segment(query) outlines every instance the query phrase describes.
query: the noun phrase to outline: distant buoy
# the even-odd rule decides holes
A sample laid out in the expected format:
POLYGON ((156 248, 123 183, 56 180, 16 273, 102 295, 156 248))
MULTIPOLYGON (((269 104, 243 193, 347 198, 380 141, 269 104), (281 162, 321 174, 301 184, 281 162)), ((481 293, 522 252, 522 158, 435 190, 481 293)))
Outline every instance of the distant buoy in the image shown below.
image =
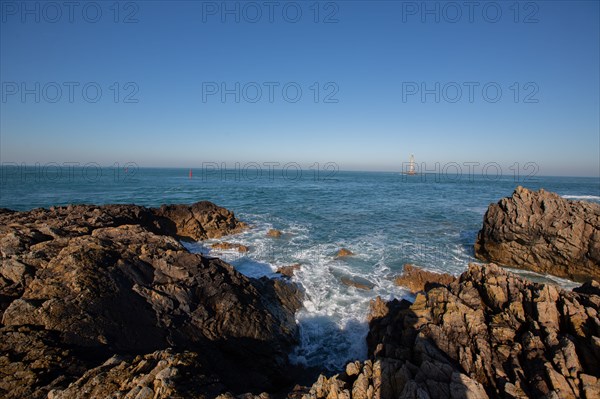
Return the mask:
POLYGON ((192 174, 192 170, 190 167, 189 172, 189 179, 192 179, 193 173, 192 174))

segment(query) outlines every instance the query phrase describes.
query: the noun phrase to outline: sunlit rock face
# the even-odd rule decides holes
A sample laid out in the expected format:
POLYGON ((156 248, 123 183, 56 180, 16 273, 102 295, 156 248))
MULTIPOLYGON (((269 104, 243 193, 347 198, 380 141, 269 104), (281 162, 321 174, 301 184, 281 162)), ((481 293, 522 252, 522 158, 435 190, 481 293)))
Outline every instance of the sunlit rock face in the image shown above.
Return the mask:
POLYGON ((494 262, 509 266, 581 281, 586 281, 592 278, 600 281, 600 204, 588 202, 567 200, 556 194, 542 190, 535 192, 518 186, 511 197, 504 198, 496 204, 491 204, 485 214, 483 227, 479 233, 475 247, 475 254, 480 259, 494 262))

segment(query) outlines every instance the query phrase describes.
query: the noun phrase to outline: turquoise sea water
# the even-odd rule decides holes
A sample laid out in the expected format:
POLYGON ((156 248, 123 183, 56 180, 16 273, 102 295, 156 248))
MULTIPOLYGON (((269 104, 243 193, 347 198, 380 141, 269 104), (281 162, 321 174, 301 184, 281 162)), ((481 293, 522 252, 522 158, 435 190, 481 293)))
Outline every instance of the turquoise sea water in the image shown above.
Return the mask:
MULTIPOLYGON (((478 176, 447 177, 432 175, 408 176, 395 173, 357 172, 316 173, 311 170, 263 171, 260 175, 253 169, 224 172, 195 169, 191 178, 187 169, 164 169, 138 168, 133 165, 126 168, 37 168, 1 167, 0 207, 22 210, 74 203, 132 203, 149 206, 157 206, 164 203, 190 203, 202 200, 209 200, 234 211, 238 217, 250 223, 254 229, 226 239, 250 246, 248 254, 210 251, 214 255, 222 257, 248 276, 272 275, 276 267, 298 263, 303 266, 294 277, 306 290, 304 309, 297 314, 302 341, 291 357, 293 361, 337 370, 350 360, 366 356, 364 340, 369 300, 379 295, 385 298, 410 296, 403 288, 394 286, 392 278, 399 273, 405 263, 411 263, 433 270, 459 274, 473 258, 473 244, 488 205, 510 195, 518 184, 533 189, 543 188, 571 199, 600 202, 600 184, 598 178, 537 177, 524 181, 511 176, 497 179, 478 176), (344 285, 342 277, 367 279, 375 288, 366 291, 344 285), (334 256, 340 247, 349 248, 356 256, 340 259, 334 256), (265 237, 271 227, 285 232, 281 238, 265 237)), ((186 244, 191 251, 209 252, 209 243, 186 244)))

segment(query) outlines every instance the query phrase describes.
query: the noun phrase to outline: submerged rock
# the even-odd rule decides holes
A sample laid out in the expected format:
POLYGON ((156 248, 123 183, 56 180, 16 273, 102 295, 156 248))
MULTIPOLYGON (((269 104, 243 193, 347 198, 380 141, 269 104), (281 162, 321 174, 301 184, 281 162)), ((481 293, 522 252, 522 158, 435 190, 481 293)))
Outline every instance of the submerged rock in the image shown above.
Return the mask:
POLYGON ((270 237, 275 238, 279 238, 282 236, 282 232, 276 229, 271 229, 267 232, 267 236, 270 237))
POLYGON ((90 206, 84 205, 38 209, 28 212, 0 212, 0 296, 1 302, 0 349, 0 396, 4 398, 44 398, 48 395, 58 398, 152 397, 214 397, 214 393, 276 390, 287 384, 287 354, 298 339, 294 313, 301 305, 302 294, 297 286, 277 280, 247 278, 219 259, 189 253, 175 238, 209 236, 237 230, 243 224, 217 206, 201 203, 190 207, 164 207, 157 210, 131 205, 90 206), (172 220, 167 216, 190 211, 195 221, 172 220))
POLYGON ((410 289, 414 293, 427 290, 433 287, 450 284, 457 278, 447 273, 437 273, 424 270, 409 264, 404 264, 403 274, 395 278, 396 285, 406 287, 410 289))
POLYGON ((350 276, 343 276, 339 279, 344 285, 354 287, 363 290, 370 290, 374 288, 375 284, 368 280, 364 278, 356 276, 348 277, 350 276))
POLYGON ((343 257, 354 256, 354 253, 351 251, 345 248, 340 248, 336 254, 336 257, 343 257))
POLYGON ((600 390, 600 317, 600 286, 596 283, 589 283, 571 292, 548 285, 533 283, 518 277, 492 264, 485 266, 471 264, 466 272, 449 285, 430 288, 423 294, 418 294, 414 303, 395 300, 386 303, 379 298, 372 302, 372 313, 368 338, 369 361, 349 363, 345 372, 331 377, 320 376, 304 399, 341 398, 361 399, 366 398, 552 398, 595 398, 600 390))
POLYGON ((218 242, 220 243, 215 243, 210 246, 214 249, 225 250, 236 250, 239 252, 244 253, 249 251, 248 247, 244 245, 236 243, 224 242, 218 242))
POLYGON ((295 264, 286 266, 282 266, 278 268, 277 267, 276 273, 282 274, 282 275, 290 278, 293 277, 294 273, 296 270, 300 270, 301 266, 300 262, 295 264))
POLYGON ((581 281, 593 278, 600 280, 600 204, 565 199, 556 194, 542 190, 535 192, 518 186, 511 197, 502 199, 496 204, 491 204, 485 214, 483 227, 479 232, 475 246, 475 254, 479 259, 495 262, 509 266, 581 281))

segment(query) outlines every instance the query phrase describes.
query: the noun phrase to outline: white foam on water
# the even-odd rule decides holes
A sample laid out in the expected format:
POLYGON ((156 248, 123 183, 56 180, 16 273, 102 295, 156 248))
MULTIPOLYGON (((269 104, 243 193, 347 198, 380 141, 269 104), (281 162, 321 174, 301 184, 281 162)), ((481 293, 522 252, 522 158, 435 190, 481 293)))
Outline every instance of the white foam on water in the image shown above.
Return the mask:
POLYGON ((379 295, 386 299, 406 297, 409 292, 395 285, 389 277, 390 269, 382 262, 375 263, 369 271, 358 271, 350 265, 355 259, 364 260, 369 258, 369 252, 378 251, 377 247, 363 241, 364 246, 352 245, 327 244, 313 246, 304 252, 304 262, 302 268, 296 272, 294 279, 302 284, 306 292, 306 296, 303 309, 297 313, 297 320, 300 327, 300 344, 291 356, 292 362, 313 366, 318 366, 333 370, 341 370, 348 361, 366 358, 366 336, 368 332, 367 318, 370 300, 379 295), (341 276, 351 278, 363 278, 374 284, 373 289, 367 291, 354 287, 344 285, 341 281, 341 276), (348 248, 357 255, 347 259, 336 259, 333 254, 342 246, 348 248))
POLYGON ((274 272, 278 267, 299 263, 302 267, 294 273, 292 280, 301 284, 305 292, 303 308, 295 314, 300 332, 300 342, 289 357, 293 363, 339 371, 350 361, 367 359, 366 337, 368 330, 367 318, 371 300, 378 296, 385 300, 396 298, 414 298, 407 289, 395 285, 393 277, 399 274, 398 259, 402 258, 433 271, 457 274, 463 271, 472 258, 462 244, 421 245, 413 243, 409 239, 393 241, 383 232, 339 242, 316 242, 313 238, 317 227, 293 223, 263 215, 240 215, 253 226, 244 232, 218 240, 209 240, 202 243, 184 244, 192 251, 219 257, 231 264, 240 272, 250 277, 277 276, 274 272), (225 241, 249 246, 249 252, 241 254, 234 250, 223 251, 210 248, 213 242, 225 241), (371 290, 364 290, 341 283, 343 277, 360 282, 366 280, 374 286, 371 290), (350 250, 356 255, 343 258, 336 258, 336 252, 343 247, 350 250), (280 238, 267 237, 267 231, 275 227, 284 233, 280 238))
POLYGON ((585 200, 600 201, 600 196, 590 195, 561 195, 562 197, 566 199, 581 200, 585 200))

